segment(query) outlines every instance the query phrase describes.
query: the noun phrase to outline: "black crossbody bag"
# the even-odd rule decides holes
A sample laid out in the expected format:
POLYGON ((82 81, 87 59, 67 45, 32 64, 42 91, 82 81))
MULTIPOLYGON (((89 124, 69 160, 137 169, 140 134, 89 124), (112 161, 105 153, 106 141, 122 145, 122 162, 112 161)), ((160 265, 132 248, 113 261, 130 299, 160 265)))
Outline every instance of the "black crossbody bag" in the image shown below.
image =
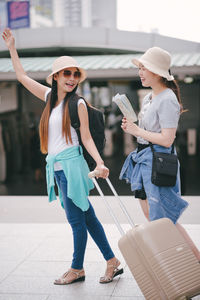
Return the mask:
POLYGON ((157 186, 175 186, 176 182, 177 173, 178 167, 178 159, 176 154, 174 154, 174 143, 172 144, 172 148, 171 153, 156 152, 153 147, 152 143, 149 143, 149 144, 151 148, 153 157, 152 164, 152 172, 151 179, 152 183, 156 185, 157 186))

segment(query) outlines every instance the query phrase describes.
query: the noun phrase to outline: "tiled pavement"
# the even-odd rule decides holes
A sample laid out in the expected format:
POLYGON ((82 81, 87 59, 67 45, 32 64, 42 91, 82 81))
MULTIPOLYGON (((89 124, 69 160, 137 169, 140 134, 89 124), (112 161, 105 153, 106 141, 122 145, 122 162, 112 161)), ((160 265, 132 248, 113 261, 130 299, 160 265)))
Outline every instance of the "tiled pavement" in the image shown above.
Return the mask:
MULTIPOLYGON (((73 285, 63 286, 57 286, 53 285, 53 280, 66 271, 70 265, 72 250, 72 236, 70 227, 65 221, 64 215, 57 201, 50 205, 48 205, 46 197, 26 197, 26 200, 15 197, 0 198, 0 300, 65 300, 69 299, 94 300, 140 300, 144 299, 142 294, 126 265, 117 246, 117 242, 120 237, 118 230, 109 217, 104 211, 102 207, 101 200, 97 197, 90 198, 95 208, 97 213, 103 224, 109 241, 116 255, 125 267, 125 272, 121 277, 117 277, 112 283, 105 285, 98 284, 99 277, 104 274, 105 266, 102 256, 93 241, 89 236, 85 259, 85 264, 86 278, 85 282, 77 283, 73 285), (47 218, 51 217, 52 222, 47 218), (23 201, 27 201, 25 206, 23 201), (27 216, 31 217, 29 221, 27 216)), ((199 248, 200 246, 200 222, 195 221, 199 214, 194 214, 188 209, 186 216, 180 219, 199 248), (196 223, 192 222, 192 215, 193 219, 196 223)), ((137 223, 144 222, 142 215, 135 212, 135 218, 137 223)), ((123 222, 121 215, 119 215, 120 221, 125 231, 130 227, 123 222)), ((195 200, 190 199, 191 203, 191 209, 199 205, 195 200)), ((111 205, 114 198, 109 197, 111 205)), ((200 295, 192 299, 199 300, 200 295)), ((137 208, 134 201, 133 210, 137 208)), ((128 199, 124 197, 125 204, 128 199)))

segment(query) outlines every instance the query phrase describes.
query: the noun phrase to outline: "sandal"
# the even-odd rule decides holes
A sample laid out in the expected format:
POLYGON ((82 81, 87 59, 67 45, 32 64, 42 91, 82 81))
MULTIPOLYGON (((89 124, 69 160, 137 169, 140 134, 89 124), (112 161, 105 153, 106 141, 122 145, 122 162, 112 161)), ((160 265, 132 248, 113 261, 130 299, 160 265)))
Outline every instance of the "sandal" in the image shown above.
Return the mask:
POLYGON ((107 268, 104 276, 100 278, 100 279, 99 283, 106 284, 104 283, 109 283, 113 281, 113 278, 123 273, 124 272, 123 268, 119 269, 118 268, 119 264, 120 265, 119 259, 118 261, 117 259, 115 265, 109 264, 108 263, 107 268), (107 275, 108 271, 110 271, 112 268, 112 275, 110 276, 107 275))
POLYGON ((84 274, 84 270, 83 269, 78 272, 74 271, 70 269, 70 270, 63 274, 60 278, 55 280, 54 283, 56 285, 64 285, 71 284, 77 282, 84 281, 85 279, 85 275, 79 275, 83 272, 84 274), (69 274, 72 273, 76 275, 76 278, 70 281, 67 280, 67 275, 69 274))

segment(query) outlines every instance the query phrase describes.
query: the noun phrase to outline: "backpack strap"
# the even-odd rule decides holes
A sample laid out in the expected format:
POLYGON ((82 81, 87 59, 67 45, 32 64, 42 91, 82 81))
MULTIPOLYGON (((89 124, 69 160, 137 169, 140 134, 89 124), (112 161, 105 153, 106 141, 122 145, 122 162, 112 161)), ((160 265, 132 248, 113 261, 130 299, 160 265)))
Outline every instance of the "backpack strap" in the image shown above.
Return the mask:
POLYGON ((69 98, 68 105, 70 118, 71 122, 71 126, 76 130, 78 130, 80 127, 80 123, 78 115, 78 106, 77 104, 80 98, 76 93, 70 100, 69 98))
POLYGON ((83 99, 87 107, 88 107, 87 102, 83 97, 78 95, 79 94, 75 94, 70 100, 69 98, 68 104, 69 112, 71 121, 71 125, 76 131, 80 129, 80 122, 78 114, 78 105, 77 105, 79 100, 82 99, 83 99))
POLYGON ((49 102, 51 97, 52 92, 50 90, 49 93, 47 95, 45 103, 47 104, 48 100, 49 102))

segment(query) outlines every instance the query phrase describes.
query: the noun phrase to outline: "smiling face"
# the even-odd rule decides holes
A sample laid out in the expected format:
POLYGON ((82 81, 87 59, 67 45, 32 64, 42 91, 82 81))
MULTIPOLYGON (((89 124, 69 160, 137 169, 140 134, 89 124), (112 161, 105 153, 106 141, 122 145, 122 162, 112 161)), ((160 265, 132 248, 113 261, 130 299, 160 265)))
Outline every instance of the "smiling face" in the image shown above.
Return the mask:
POLYGON ((145 65, 140 64, 139 67, 139 76, 141 80, 142 86, 145 87, 152 87, 159 82, 160 76, 150 71, 143 66, 145 65))
POLYGON ((59 91, 66 94, 67 93, 72 92, 79 82, 80 80, 81 74, 79 70, 75 67, 69 67, 71 68, 67 68, 60 71, 54 75, 54 78, 57 82, 57 87, 58 91, 59 91))

